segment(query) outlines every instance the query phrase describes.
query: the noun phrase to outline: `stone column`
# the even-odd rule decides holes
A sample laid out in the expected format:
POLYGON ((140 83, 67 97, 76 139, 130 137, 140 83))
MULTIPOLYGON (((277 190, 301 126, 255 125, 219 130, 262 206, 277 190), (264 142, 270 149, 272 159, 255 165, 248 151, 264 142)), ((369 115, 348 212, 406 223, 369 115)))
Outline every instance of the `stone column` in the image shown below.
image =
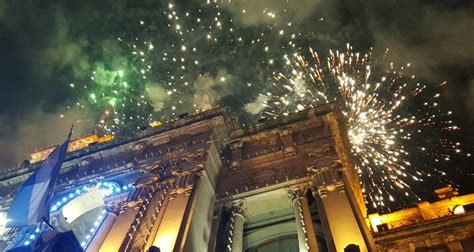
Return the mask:
POLYGON ((307 190, 289 189, 288 192, 289 196, 292 201, 295 215, 296 225, 299 247, 299 251, 308 251, 315 252, 319 251, 311 215, 307 199, 304 193, 307 190))
POLYGON ((231 234, 232 238, 231 249, 232 252, 242 252, 243 250, 243 236, 244 224, 246 219, 245 214, 245 205, 244 201, 240 201, 242 202, 237 203, 232 206, 232 223, 231 234))
MULTIPOLYGON (((351 204, 351 198, 346 190, 350 189, 350 185, 346 187, 343 177, 343 172, 342 167, 336 163, 330 167, 312 168, 307 169, 313 177, 313 187, 315 198, 320 204, 325 216, 325 220, 322 220, 323 225, 328 225, 325 228, 325 236, 331 236, 330 243, 330 250, 340 251, 344 251, 344 248, 350 244, 354 244, 359 246, 362 252, 369 251, 369 248, 375 247, 372 240, 367 240, 364 236, 363 229, 366 224, 359 221, 356 215, 357 207, 353 201, 351 204)), ((371 239, 371 237, 366 238, 371 239)))

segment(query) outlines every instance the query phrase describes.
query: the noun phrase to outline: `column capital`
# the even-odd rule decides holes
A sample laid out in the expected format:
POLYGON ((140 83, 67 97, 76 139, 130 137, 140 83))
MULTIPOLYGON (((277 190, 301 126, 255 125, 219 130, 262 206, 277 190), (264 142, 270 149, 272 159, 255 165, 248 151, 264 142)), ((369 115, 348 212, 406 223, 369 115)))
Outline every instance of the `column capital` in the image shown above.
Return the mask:
POLYGON ((345 186, 342 173, 343 173, 342 165, 338 162, 334 162, 330 167, 326 167, 316 168, 312 166, 307 168, 308 172, 313 178, 312 184, 312 189, 317 191, 320 197, 323 198, 327 197, 327 192, 338 190, 336 191, 340 193, 345 193, 345 186))
POLYGON ((233 216, 239 216, 243 217, 244 221, 248 220, 248 215, 247 208, 245 200, 241 200, 236 202, 235 203, 234 201, 230 207, 230 209, 232 213, 233 216))
POLYGON ((287 188, 288 197, 289 197, 292 202, 293 202, 298 199, 302 198, 306 198, 306 193, 309 188, 309 185, 302 185, 300 186, 287 188))

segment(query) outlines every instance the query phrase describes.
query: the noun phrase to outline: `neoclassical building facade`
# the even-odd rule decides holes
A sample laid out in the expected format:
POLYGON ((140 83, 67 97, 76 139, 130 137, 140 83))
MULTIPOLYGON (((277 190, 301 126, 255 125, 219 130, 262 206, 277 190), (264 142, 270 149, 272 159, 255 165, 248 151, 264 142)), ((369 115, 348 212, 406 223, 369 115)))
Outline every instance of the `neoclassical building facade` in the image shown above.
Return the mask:
MULTIPOLYGON (((474 247, 474 214, 471 210, 474 202, 474 195, 458 196, 454 191, 446 189, 440 193, 444 198, 438 202, 418 204, 414 207, 385 215, 374 214, 368 215, 357 174, 354 168, 347 136, 339 111, 334 105, 327 105, 274 120, 270 120, 245 128, 238 128, 227 109, 218 107, 198 114, 184 115, 170 123, 158 125, 121 138, 89 136, 72 141, 55 190, 54 202, 51 208, 52 224, 59 230, 73 230, 85 251, 146 251, 153 247, 164 251, 346 251, 471 251, 474 247)), ((46 227, 35 226, 18 229, 6 229, 1 225, 17 186, 22 183, 50 152, 51 148, 32 154, 30 161, 0 175, 0 248, 6 250, 31 244, 46 227)))

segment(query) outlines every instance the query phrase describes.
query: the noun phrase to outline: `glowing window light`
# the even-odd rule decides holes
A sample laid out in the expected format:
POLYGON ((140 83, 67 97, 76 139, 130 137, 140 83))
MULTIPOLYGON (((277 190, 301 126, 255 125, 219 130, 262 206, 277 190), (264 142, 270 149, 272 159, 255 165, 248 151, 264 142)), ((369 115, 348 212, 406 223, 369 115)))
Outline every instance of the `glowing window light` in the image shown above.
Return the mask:
POLYGON ((453 210, 453 213, 456 215, 464 214, 465 212, 465 210, 463 206, 461 205, 457 205, 459 206, 455 206, 453 210))
POLYGON ((382 221, 379 214, 375 213, 377 214, 370 214, 369 217, 370 222, 373 230, 374 232, 378 232, 378 230, 377 226, 382 224, 382 221))

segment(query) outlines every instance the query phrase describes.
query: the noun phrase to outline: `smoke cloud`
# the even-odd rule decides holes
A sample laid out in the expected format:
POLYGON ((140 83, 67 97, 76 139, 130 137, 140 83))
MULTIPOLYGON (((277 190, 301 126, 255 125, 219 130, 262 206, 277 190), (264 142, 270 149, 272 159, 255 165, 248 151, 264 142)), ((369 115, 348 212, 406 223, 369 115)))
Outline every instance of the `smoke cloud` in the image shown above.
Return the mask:
POLYGON ((255 100, 253 102, 245 104, 244 109, 249 113, 253 115, 256 115, 260 113, 266 106, 267 100, 268 102, 268 97, 265 95, 259 94, 255 100))
POLYGON ((76 38, 70 35, 70 25, 62 13, 56 12, 54 16, 54 20, 56 32, 50 39, 49 43, 43 48, 39 48, 37 52, 37 64, 41 64, 41 72, 47 77, 49 77, 55 73, 70 67, 76 75, 82 74, 82 75, 90 70, 90 65, 88 57, 84 52, 84 50, 89 44, 86 38, 82 37, 76 38))
POLYGON ((208 73, 196 79, 194 83, 194 105, 195 103, 199 109, 206 110, 211 108, 214 106, 218 105, 218 101, 230 93, 229 85, 233 82, 233 76, 227 73, 226 70, 220 69, 214 76, 208 73))
POLYGON ((5 0, 0 0, 0 20, 1 22, 4 18, 7 10, 7 6, 5 0))
POLYGON ((155 112, 161 111, 164 107, 166 103, 169 99, 169 97, 166 90, 157 84, 155 83, 147 83, 145 89, 145 91, 151 102, 155 112))
MULTIPOLYGON (((0 118, 0 146, 4 147, 0 154, 0 164, 14 164, 30 158, 29 154, 60 143, 67 137, 71 124, 74 124, 74 131, 73 138, 77 138, 88 134, 90 129, 93 128, 94 122, 84 121, 82 112, 78 110, 68 110, 51 112, 47 112, 37 109, 28 114, 24 118, 13 123, 9 119, 4 117, 0 118)), ((6 169, 11 167, 1 167, 1 169, 6 169)))

